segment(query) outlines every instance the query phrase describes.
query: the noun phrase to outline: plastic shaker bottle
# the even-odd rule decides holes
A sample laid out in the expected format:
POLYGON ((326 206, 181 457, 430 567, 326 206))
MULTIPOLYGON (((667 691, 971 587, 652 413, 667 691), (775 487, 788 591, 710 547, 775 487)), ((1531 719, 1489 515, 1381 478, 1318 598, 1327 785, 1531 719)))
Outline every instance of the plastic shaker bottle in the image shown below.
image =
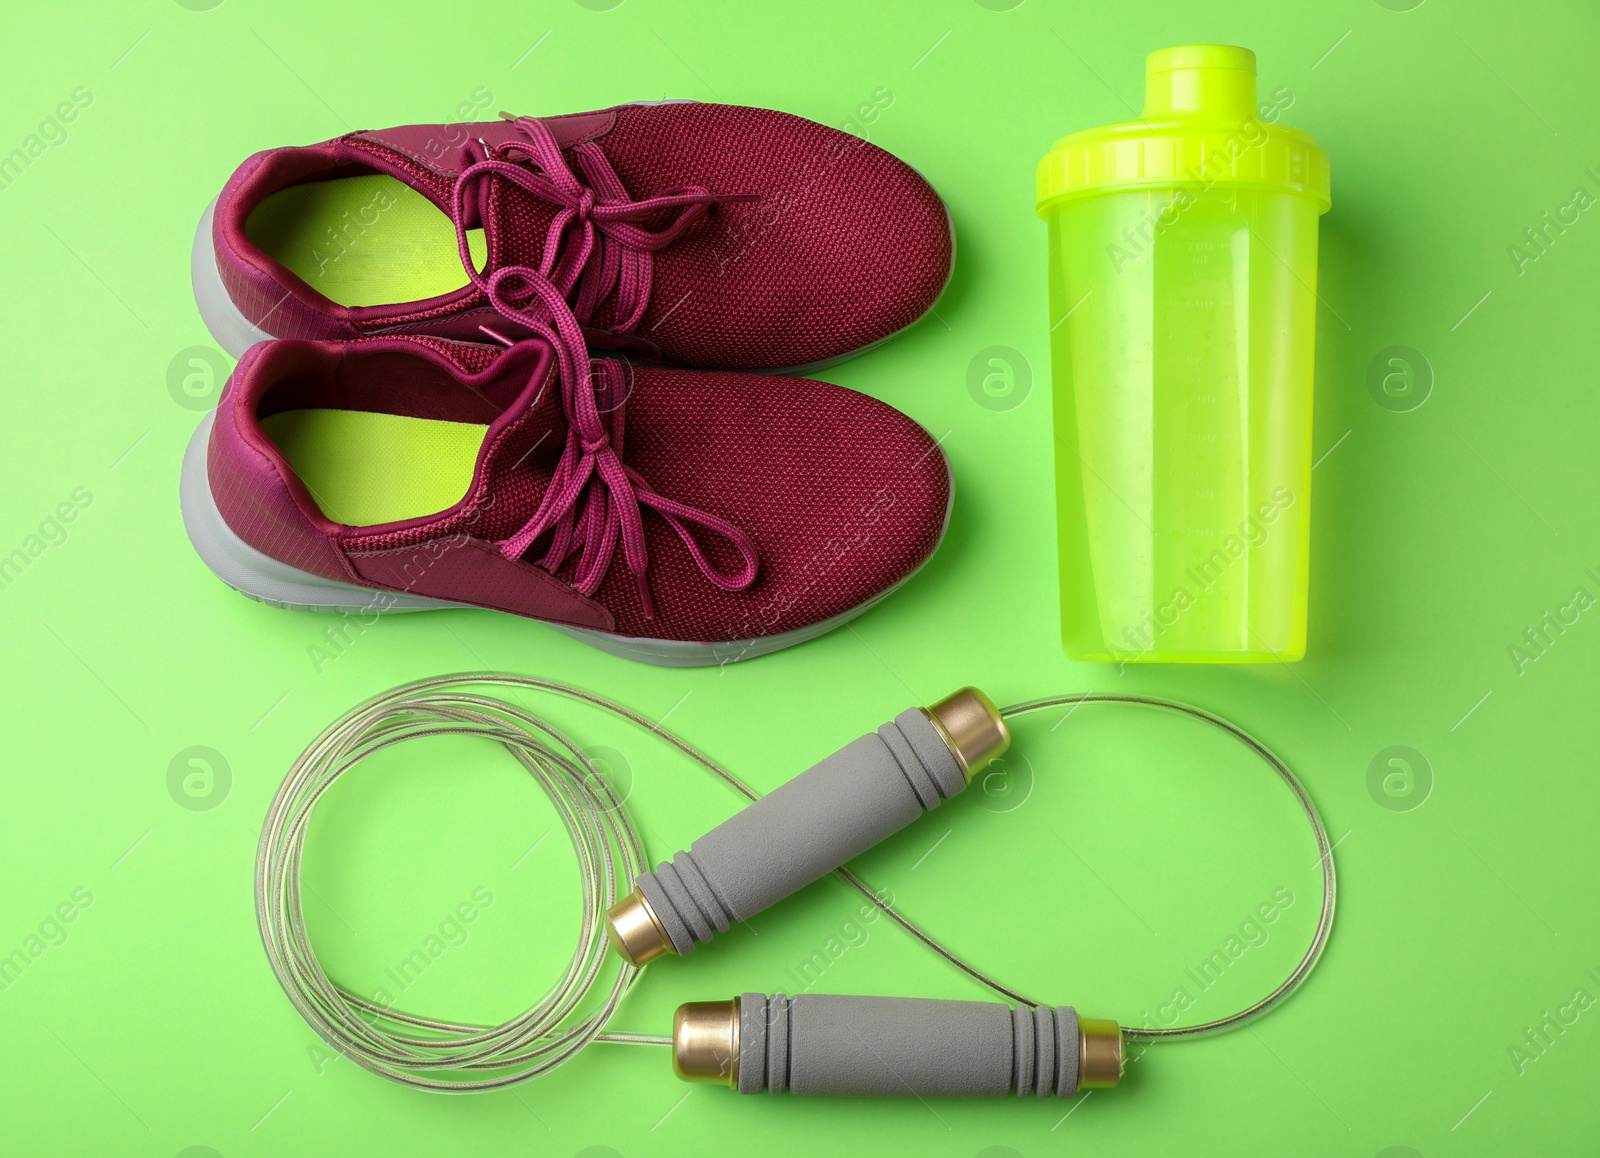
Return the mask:
POLYGON ((1330 207, 1328 158, 1306 133, 1264 122, 1256 106, 1255 54, 1238 46, 1198 45, 1157 50, 1147 60, 1146 103, 1140 121, 1077 132, 1058 141, 1037 170, 1037 211, 1049 225, 1051 337, 1063 641, 1072 658, 1121 662, 1241 662, 1300 659, 1305 650, 1307 607, 1313 357, 1318 217, 1330 207))

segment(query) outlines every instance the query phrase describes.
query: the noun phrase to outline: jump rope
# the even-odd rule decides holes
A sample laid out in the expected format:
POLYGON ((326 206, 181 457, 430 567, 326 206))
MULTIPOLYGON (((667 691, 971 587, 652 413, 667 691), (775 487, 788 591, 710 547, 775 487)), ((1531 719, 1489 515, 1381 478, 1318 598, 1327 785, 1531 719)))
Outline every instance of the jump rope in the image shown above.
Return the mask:
POLYGON ((419 680, 376 696, 337 719, 296 760, 270 807, 259 845, 255 885, 259 928, 272 967, 294 1007, 329 1045, 368 1070, 408 1086, 443 1093, 474 1093, 507 1087, 548 1073, 594 1042, 669 1047, 678 1077, 723 1083, 742 1093, 1064 1097, 1116 1084, 1126 1062, 1126 1042, 1150 1043, 1211 1036, 1247 1024, 1278 1006, 1308 978, 1327 944, 1335 911, 1336 879, 1331 847, 1315 803, 1283 760, 1237 725, 1194 706, 1149 696, 1094 693, 1048 697, 999 709, 970 687, 926 708, 911 708, 763 797, 675 733, 604 697, 554 681, 487 671, 419 680), (1186 716, 1220 729, 1260 757, 1293 794, 1312 830, 1321 868, 1322 900, 1314 935, 1299 963, 1275 989, 1244 1009, 1205 1023, 1175 1027, 1126 1026, 1036 1002, 963 959, 883 900, 843 863, 964 789, 1011 741, 1006 721, 1048 709, 1098 704, 1137 705, 1186 716), (480 1026, 423 1017, 363 998, 329 979, 308 937, 301 892, 302 854, 314 809, 335 782, 367 758, 397 744, 433 736, 474 736, 498 743, 524 766, 557 810, 578 859, 583 899, 578 943, 562 977, 534 1006, 497 1026, 480 1026), (1005 1001, 744 993, 730 1001, 681 1005, 670 1036, 610 1031, 607 1025, 646 964, 657 956, 681 955, 831 871, 919 941, 1005 1001), (674 746, 751 803, 653 872, 624 801, 582 750, 550 721, 488 693, 493 688, 543 692, 589 704, 674 746))

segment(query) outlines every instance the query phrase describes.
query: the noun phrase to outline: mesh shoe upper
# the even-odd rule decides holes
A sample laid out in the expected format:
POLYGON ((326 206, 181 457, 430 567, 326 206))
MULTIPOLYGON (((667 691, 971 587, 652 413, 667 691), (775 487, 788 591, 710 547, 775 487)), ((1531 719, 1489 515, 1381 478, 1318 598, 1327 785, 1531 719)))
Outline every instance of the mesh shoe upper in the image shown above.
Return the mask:
MULTIPOLYGON (((690 366, 765 369, 804 365, 839 357, 882 340, 915 321, 932 306, 949 275, 954 246, 945 207, 931 187, 909 166, 860 138, 782 112, 684 101, 654 106, 626 105, 599 112, 541 119, 564 149, 594 147, 636 201, 687 185, 754 200, 716 204, 677 240, 653 254, 648 306, 638 324, 621 334, 613 303, 603 303, 590 321, 591 343, 690 366)), ((423 125, 352 134, 318 146, 272 150, 246 161, 219 198, 213 237, 220 276, 246 317, 275 336, 346 338, 386 331, 482 340, 477 327, 494 316, 482 294, 472 287, 424 301, 346 308, 325 298, 248 242, 243 223, 264 197, 294 182, 375 171, 398 177, 448 211, 457 176, 471 164, 480 140, 495 150, 518 141, 515 123, 503 121, 453 126, 423 125)), ((559 206, 497 181, 472 210, 488 236, 489 270, 504 264, 539 265, 559 206)))
MULTIPOLYGON (((638 586, 618 550, 590 600, 571 590, 577 561, 568 559, 552 578, 536 567, 545 543, 507 560, 493 548, 524 528, 552 484, 567 431, 549 348, 536 338, 505 351, 427 338, 380 338, 349 343, 292 341, 259 345, 237 370, 221 404, 209 458, 212 489, 225 520, 248 543, 293 565, 366 586, 395 588, 647 638, 705 642, 752 640, 813 625, 857 607, 902 581, 934 551, 942 533, 950 497, 949 469, 936 443, 920 426, 884 403, 831 384, 794 378, 775 391, 769 376, 627 366, 624 459, 658 493, 734 524, 754 544, 756 579, 738 591, 711 584, 668 521, 647 509, 643 519, 653 616, 647 616, 638 586), (380 526, 350 527, 330 522, 260 427, 267 414, 301 407, 331 407, 489 424, 468 491, 458 504, 438 514, 380 526), (381 568, 398 553, 436 551, 440 543, 473 546, 413 586, 381 568)), ((713 534, 696 536, 711 564, 730 574, 740 567, 736 548, 713 534)))

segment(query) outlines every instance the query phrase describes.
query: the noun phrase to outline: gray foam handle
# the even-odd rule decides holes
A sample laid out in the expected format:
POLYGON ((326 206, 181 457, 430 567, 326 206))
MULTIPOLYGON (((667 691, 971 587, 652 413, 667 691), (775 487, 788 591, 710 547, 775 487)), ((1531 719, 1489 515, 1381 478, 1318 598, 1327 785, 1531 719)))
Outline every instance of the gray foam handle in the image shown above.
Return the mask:
POLYGON ((794 997, 745 993, 739 999, 738 1092, 743 1093, 935 1097, 1074 1096, 1079 1082, 1079 1032, 1077 1016, 1072 1007, 1012 1007, 1002 1003, 805 994, 794 997))
POLYGON ((967 782, 958 762, 927 716, 913 707, 876 731, 856 740, 752 804, 634 882, 659 918, 677 954, 684 955, 736 921, 747 919, 836 868, 965 788, 967 782))

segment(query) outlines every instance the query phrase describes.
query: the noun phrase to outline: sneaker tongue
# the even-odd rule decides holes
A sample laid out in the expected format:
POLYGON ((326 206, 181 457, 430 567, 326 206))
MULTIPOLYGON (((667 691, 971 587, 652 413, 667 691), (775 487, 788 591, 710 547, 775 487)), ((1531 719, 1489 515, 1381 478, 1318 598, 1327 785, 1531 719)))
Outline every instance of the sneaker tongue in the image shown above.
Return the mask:
MULTIPOLYGON (((443 125, 435 124, 409 125, 354 133, 343 139, 346 144, 370 153, 374 144, 439 177, 454 179, 471 161, 464 158, 463 148, 470 142, 480 141, 493 147, 525 137, 514 121, 502 114, 501 120, 443 125)), ((615 110, 567 114, 539 119, 562 149, 604 136, 615 123, 615 110)))
MULTIPOLYGON (((443 207, 449 207, 455 179, 471 160, 464 149, 468 142, 481 141, 493 148, 524 137, 512 121, 502 120, 454 125, 411 125, 356 133, 345 139, 346 146, 363 154, 364 161, 405 181, 443 207)), ((469 221, 469 227, 484 227, 491 265, 520 264, 536 266, 543 253, 546 233, 559 208, 497 180, 485 183, 485 202, 476 208, 477 220, 469 221)), ((603 132, 614 120, 610 112, 549 118, 544 121, 562 148, 603 132)))
POLYGON ((483 225, 491 269, 513 264, 537 268, 544 252, 550 226, 560 209, 505 180, 486 181, 487 194, 483 225))
POLYGON ((473 491, 476 501, 468 506, 472 525, 458 528, 478 538, 496 541, 511 537, 529 521, 543 498, 565 446, 568 426, 553 351, 542 339, 521 342, 500 354, 484 373, 467 380, 470 387, 482 390, 487 397, 513 397, 501 417, 489 426, 474 478, 473 491))

